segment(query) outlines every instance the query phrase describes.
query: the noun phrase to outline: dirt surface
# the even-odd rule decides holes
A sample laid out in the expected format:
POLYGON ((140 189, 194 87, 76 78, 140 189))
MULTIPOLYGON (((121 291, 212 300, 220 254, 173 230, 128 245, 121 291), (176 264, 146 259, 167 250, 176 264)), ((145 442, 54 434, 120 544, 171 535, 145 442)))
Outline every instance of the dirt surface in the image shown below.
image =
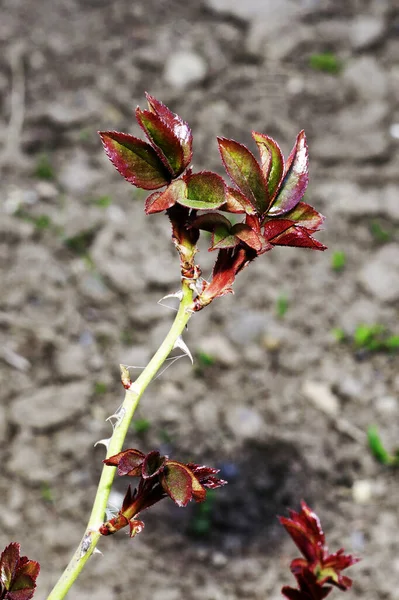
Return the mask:
MULTIPOLYGON (((146 432, 130 431, 127 447, 160 448, 172 456, 218 465, 231 484, 215 494, 205 526, 194 506, 184 511, 165 501, 145 517, 146 530, 132 542, 123 532, 100 543, 104 556, 94 556, 68 598, 107 600, 193 600, 278 599, 282 585, 294 582, 287 565, 297 552, 274 517, 305 498, 321 515, 332 551, 342 546, 363 558, 351 571, 356 583, 346 598, 397 600, 399 576, 398 472, 376 463, 367 449, 365 430, 376 422, 388 449, 398 445, 399 403, 398 354, 373 353, 336 340, 331 330, 339 327, 350 340, 359 324, 379 324, 399 335, 399 93, 399 6, 396 0, 249 0, 167 1, 43 0, 36 2, 2 0, 0 26, 0 133, 1 137, 0 228, 0 425, 1 473, 0 548, 13 539, 22 543, 22 552, 43 564, 36 598, 45 598, 78 542, 87 520, 104 452, 93 444, 109 434, 110 426, 105 420, 122 402, 118 363, 143 366, 159 344, 174 315, 156 303, 162 295, 178 290, 179 272, 166 218, 143 216, 143 195, 121 179, 103 155, 96 129, 138 132, 131 113, 147 90, 185 118, 194 128, 195 168, 220 169, 215 134, 250 143, 251 128, 278 138, 287 154, 299 130, 305 128, 310 144, 311 178, 307 200, 327 216, 327 228, 319 237, 330 249, 323 253, 278 248, 263 256, 237 279, 234 296, 220 299, 193 319, 185 339, 196 358, 194 371, 188 360, 179 360, 149 387, 137 415, 150 422, 146 432), (333 52, 333 73, 315 69, 318 53, 333 52), (335 251, 345 251, 346 263, 339 273, 331 267, 335 251)), ((119 506, 124 488, 119 481, 112 501, 119 506)), ((203 251, 200 257, 207 273, 213 256, 203 251)))

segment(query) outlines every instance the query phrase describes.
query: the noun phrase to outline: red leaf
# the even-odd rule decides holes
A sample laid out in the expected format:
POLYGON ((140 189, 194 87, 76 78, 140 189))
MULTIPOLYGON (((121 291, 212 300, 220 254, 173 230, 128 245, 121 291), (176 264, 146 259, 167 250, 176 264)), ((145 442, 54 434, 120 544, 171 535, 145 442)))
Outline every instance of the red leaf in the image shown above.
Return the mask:
POLYGON ((252 153, 243 145, 233 140, 218 137, 219 149, 226 170, 233 182, 256 209, 259 214, 263 214, 267 208, 268 204, 268 194, 266 182, 259 165, 252 153))
POLYGON ((297 580, 299 589, 294 589, 285 585, 282 589, 282 594, 290 600, 324 600, 333 589, 330 587, 322 587, 315 576, 310 570, 306 569, 297 576, 297 580))
POLYGON ((163 122, 174 134, 180 143, 183 154, 183 165, 185 169, 188 166, 192 158, 192 133, 187 123, 176 114, 169 109, 162 103, 147 93, 146 96, 150 110, 161 118, 163 122))
POLYGON ((232 285, 238 272, 244 268, 256 255, 255 251, 240 246, 233 248, 220 250, 213 270, 211 282, 207 285, 201 294, 196 298, 195 305, 195 310, 200 310, 208 304, 215 298, 220 297, 229 293, 233 293, 232 285), (252 251, 253 255, 250 254, 252 251))
POLYGON ((293 226, 271 240, 269 241, 274 245, 308 248, 322 251, 326 250, 326 246, 311 236, 305 228, 293 226))
MULTIPOLYGON (((301 590, 303 586, 315 587, 330 584, 344 590, 348 589, 352 583, 351 579, 341 575, 341 571, 358 562, 358 559, 350 555, 344 555, 342 549, 334 554, 329 554, 320 522, 316 514, 307 506, 305 502, 301 502, 301 512, 290 511, 290 518, 279 517, 280 522, 285 528, 305 558, 294 559, 291 563, 291 569, 297 580, 301 590)), ((320 598, 310 594, 309 598, 320 598)))
POLYGON ((173 206, 181 200, 186 198, 187 191, 187 187, 185 183, 182 179, 174 181, 162 192, 156 192, 152 194, 146 199, 145 206, 145 210, 146 214, 151 214, 165 211, 173 206))
POLYGON ((326 246, 314 239, 306 229, 300 226, 296 226, 294 221, 286 219, 271 219, 265 223, 264 230, 264 238, 274 245, 300 247, 322 250, 326 250, 326 246))
POLYGON ((252 203, 240 191, 236 189, 231 187, 227 187, 225 197, 225 202, 220 208, 221 210, 233 213, 237 213, 256 214, 256 211, 252 203))
POLYGON ((149 139, 152 146, 159 157, 172 176, 176 177, 182 173, 185 169, 183 151, 179 140, 171 129, 165 123, 160 116, 153 112, 146 110, 142 110, 138 107, 136 110, 136 119, 149 139))
POLYGON ((160 455, 159 451, 152 451, 146 455, 143 463, 142 470, 142 475, 143 479, 153 478, 161 473, 164 468, 165 462, 165 457, 160 455))
POLYGON ((126 475, 134 477, 139 477, 142 473, 142 466, 145 456, 145 454, 136 449, 128 449, 104 460, 103 463, 109 466, 118 466, 118 475, 122 476, 126 475))
POLYGON ((20 557, 20 544, 13 542, 6 547, 2 553, 0 559, 0 591, 7 592, 1 597, 7 600, 30 600, 34 594, 36 586, 36 580, 40 570, 40 566, 38 562, 30 560, 25 556, 20 557))
POLYGON ((261 165, 264 177, 267 182, 270 202, 271 204, 283 178, 284 168, 284 158, 280 148, 276 141, 272 138, 263 134, 253 131, 252 136, 258 147, 261 159, 261 165))
POLYGON ((298 514, 294 511, 290 510, 290 518, 279 517, 280 522, 285 528, 305 558, 310 562, 317 560, 321 560, 324 556, 325 538, 318 516, 302 500, 301 505, 301 510, 298 514))
POLYGON ((222 480, 215 476, 220 470, 210 467, 193 463, 187 463, 186 466, 190 469, 201 484, 206 488, 215 489, 222 486, 227 484, 227 481, 222 480))
POLYGON ((187 505, 190 500, 194 498, 197 502, 205 500, 206 495, 206 491, 192 472, 187 466, 175 461, 168 460, 165 468, 160 477, 161 484, 165 491, 177 505, 182 507, 187 505))
POLYGON ((232 229, 232 233, 240 240, 258 252, 262 249, 262 244, 261 240, 259 236, 249 225, 243 223, 239 223, 234 225, 232 229))
POLYGON ((284 217, 296 222, 299 225, 306 228, 307 230, 316 231, 321 227, 324 221, 325 217, 318 212, 311 206, 303 202, 299 202, 295 208, 287 213, 284 217))
POLYGON ((304 195, 308 182, 308 150, 306 140, 305 132, 301 131, 298 135, 294 147, 289 156, 286 166, 285 174, 276 198, 268 212, 270 216, 282 215, 290 211, 297 205, 304 195))
POLYGON ((220 226, 224 226, 228 231, 231 227, 231 222, 225 217, 219 213, 214 212, 210 212, 201 215, 194 220, 191 224, 191 227, 211 232, 215 230, 216 227, 220 226))
POLYGON ((106 154, 120 174, 129 182, 138 187, 149 190, 160 188, 170 182, 170 175, 153 148, 146 142, 128 134, 114 131, 108 131, 106 132, 99 132, 106 154))
POLYGON ((3 551, 0 558, 0 578, 1 582, 8 591, 11 587, 11 586, 15 573, 19 561, 20 551, 20 546, 17 542, 13 542, 8 545, 3 551))

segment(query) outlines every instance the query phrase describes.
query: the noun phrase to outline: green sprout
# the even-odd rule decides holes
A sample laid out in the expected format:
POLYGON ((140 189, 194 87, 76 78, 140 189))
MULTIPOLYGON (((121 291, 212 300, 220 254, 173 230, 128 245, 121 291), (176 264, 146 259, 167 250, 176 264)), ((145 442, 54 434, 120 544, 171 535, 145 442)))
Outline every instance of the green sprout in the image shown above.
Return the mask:
POLYGON ((332 269, 336 272, 340 272, 341 271, 345 268, 346 264, 346 255, 344 251, 335 251, 332 253, 331 260, 331 265, 332 269))
POLYGON ((40 487, 40 491, 42 499, 47 503, 53 503, 54 499, 53 496, 52 491, 48 482, 46 481, 42 481, 40 487))
POLYGON ((340 343, 345 341, 347 336, 346 335, 345 331, 341 328, 337 327, 331 330, 331 332, 334 337, 336 341, 340 343))
POLYGON ((108 387, 106 383, 99 381, 97 382, 95 382, 94 389, 94 393, 97 395, 102 395, 106 393, 107 391, 107 387, 108 387))
POLYGON ((33 218, 33 223, 34 221, 35 227, 39 230, 44 230, 50 228, 52 224, 51 218, 47 215, 44 214, 37 217, 33 218))
POLYGON ((54 180, 55 178, 54 170, 50 160, 47 154, 44 153, 39 155, 36 165, 35 172, 36 177, 40 179, 47 180, 54 180))
POLYGON ((208 490, 205 501, 195 506, 193 517, 190 524, 189 529, 192 534, 198 536, 208 536, 212 528, 212 514, 214 510, 216 496, 214 490, 208 490))
POLYGON ((386 243, 390 241, 391 237, 391 233, 384 228, 378 220, 373 220, 370 224, 370 231, 375 241, 379 243, 386 243))
POLYGON ((64 239, 64 243, 70 251, 80 256, 87 256, 88 249, 93 241, 95 233, 92 229, 88 230, 84 230, 73 236, 64 239))
POLYGON ((389 453, 384 446, 376 426, 373 425, 368 427, 367 434, 368 442, 370 450, 374 457, 382 464, 388 466, 399 466, 399 448, 395 450, 394 454, 389 453))
POLYGON ((133 420, 131 425, 136 434, 141 435, 145 434, 149 429, 151 427, 151 423, 148 419, 143 418, 139 419, 133 420))
POLYGON ((331 52, 325 52, 321 53, 315 53, 310 56, 309 60, 309 64, 312 69, 332 74, 338 74, 342 68, 342 64, 340 60, 331 52))
POLYGON ((101 208, 106 208, 111 205, 112 201, 111 197, 107 195, 102 196, 98 197, 92 199, 91 202, 95 205, 101 208))
POLYGON ((283 318, 287 312, 289 305, 288 297, 286 294, 282 293, 277 297, 275 308, 278 318, 283 318))
POLYGON ((200 368, 204 368, 207 367, 212 366, 215 364, 216 360, 214 356, 210 354, 203 351, 199 351, 196 353, 196 357, 200 368))

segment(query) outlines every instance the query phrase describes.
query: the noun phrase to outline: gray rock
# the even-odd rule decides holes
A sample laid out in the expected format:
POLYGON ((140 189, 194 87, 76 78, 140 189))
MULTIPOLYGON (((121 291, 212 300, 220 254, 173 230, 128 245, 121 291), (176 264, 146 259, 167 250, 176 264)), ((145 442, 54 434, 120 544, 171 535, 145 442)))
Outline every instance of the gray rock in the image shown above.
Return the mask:
POLYGON ((183 90, 192 85, 200 82, 205 78, 208 69, 206 61, 198 54, 189 50, 183 50, 173 53, 168 57, 165 65, 164 76, 165 81, 178 90, 183 90))
POLYGON ((62 386, 50 386, 39 389, 15 399, 11 405, 10 414, 10 419, 13 424, 26 428, 30 428, 43 431, 58 427, 64 423, 75 419, 85 412, 90 397, 91 387, 89 383, 84 381, 77 383, 73 383, 62 386))
POLYGON ((374 100, 380 100, 386 97, 388 89, 388 82, 386 74, 379 63, 374 56, 363 56, 361 57, 352 59, 347 65, 343 74, 343 81, 347 83, 349 87, 353 89, 359 97, 363 99, 367 102, 374 100))
POLYGON ((353 106, 341 111, 335 121, 334 128, 337 133, 322 136, 315 140, 312 149, 312 153, 322 159, 327 160, 358 160, 382 158, 389 152, 389 134, 382 125, 389 113, 389 105, 382 101, 376 101, 365 106, 353 106))
POLYGON ((268 18, 271 21, 278 16, 285 15, 286 20, 295 10, 295 4, 289 0, 280 0, 277 2, 274 0, 247 0, 243 3, 242 0, 206 0, 206 5, 211 9, 217 12, 225 12, 233 15, 239 18, 246 19, 256 19, 260 17, 268 18))
POLYGON ((160 253, 156 254, 152 254, 143 258, 142 265, 143 275, 147 283, 157 286, 174 286, 178 288, 180 276, 178 261, 175 255, 172 255, 168 253, 160 253))
POLYGON ((87 155, 84 153, 79 151, 67 161, 66 161, 59 175, 59 180, 64 189, 72 194, 82 194, 97 183, 101 177, 101 173, 93 169, 89 164, 87 155))
POLYGON ((89 351, 79 344, 70 344, 57 352, 55 358, 55 365, 57 372, 62 379, 82 378, 87 374, 86 357, 89 351))
POLYGON ((4 443, 6 441, 7 425, 6 416, 6 412, 5 408, 1 405, 0 406, 0 444, 4 443))
POLYGON ((234 436, 240 440, 250 440, 263 439, 266 433, 266 424, 263 418, 256 410, 245 405, 235 405, 237 406, 228 405, 225 414, 226 424, 234 436))
POLYGON ((257 311, 242 311, 240 312, 236 312, 226 325, 226 330, 231 340, 235 343, 241 345, 245 345, 258 339, 260 339, 266 330, 267 326, 267 318, 265 313, 257 311))
POLYGON ((360 15, 354 19, 351 25, 350 34, 350 41, 353 48, 357 50, 363 50, 378 43, 383 37, 385 29, 384 19, 373 16, 364 15, 360 15))
POLYGON ((240 361, 240 357, 238 353, 225 337, 221 335, 215 334, 202 338, 197 345, 196 351, 202 352, 212 357, 214 357, 217 362, 225 366, 232 366, 237 365, 240 361))
POLYGON ((392 243, 385 246, 375 253, 372 257, 361 270, 358 277, 360 282, 365 288, 368 291, 379 300, 385 302, 390 302, 399 301, 399 245, 392 243))

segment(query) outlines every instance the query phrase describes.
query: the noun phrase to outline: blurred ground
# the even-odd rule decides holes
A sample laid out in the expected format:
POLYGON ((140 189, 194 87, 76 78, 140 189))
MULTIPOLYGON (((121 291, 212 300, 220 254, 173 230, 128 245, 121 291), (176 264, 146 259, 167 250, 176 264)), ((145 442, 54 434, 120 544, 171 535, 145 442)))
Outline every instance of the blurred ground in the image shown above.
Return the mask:
MULTIPOLYGON (((351 571, 356 583, 346 598, 398 600, 399 561, 398 474, 376 463, 367 450, 364 432, 371 423, 378 424, 388 449, 398 445, 399 401, 398 354, 354 349, 353 344, 338 342, 331 331, 338 327, 350 339, 360 324, 381 325, 398 335, 399 265, 399 36, 398 0, 247 0, 167 1, 42 0, 38 3, 2 0, 0 27, 0 133, 1 137, 0 226, 0 413, 1 475, 0 548, 12 539, 21 542, 23 552, 42 563, 37 598, 45 598, 79 540, 89 513, 104 451, 92 445, 110 432, 104 419, 116 409, 123 395, 118 372, 118 362, 143 366, 160 341, 173 315, 156 303, 162 295, 177 290, 179 273, 165 217, 145 217, 142 208, 144 197, 122 180, 104 158, 96 130, 111 128, 138 133, 131 113, 148 90, 193 125, 196 167, 220 170, 215 134, 250 143, 251 128, 278 138, 287 154, 302 127, 309 137, 311 165, 310 203, 327 216, 327 229, 318 237, 330 247, 326 253, 279 249, 265 255, 237 279, 234 296, 221 299, 194 318, 185 340, 197 357, 194 372, 188 361, 180 360, 147 390, 138 414, 150 424, 145 432, 130 431, 128 446, 159 447, 174 456, 220 465, 230 485, 216 494, 208 516, 177 509, 168 501, 145 517, 146 531, 131 542, 123 533, 101 542, 104 557, 94 556, 69 598, 79 600, 91 596, 101 600, 220 600, 280 598, 280 586, 294 582, 287 567, 297 552, 274 518, 305 499, 320 513, 333 551, 342 546, 364 559, 351 571), (347 255, 341 272, 331 268, 337 250, 347 255), (202 527, 207 535, 192 535, 202 527)), ((202 252, 200 257, 207 270, 213 257, 202 252)))

